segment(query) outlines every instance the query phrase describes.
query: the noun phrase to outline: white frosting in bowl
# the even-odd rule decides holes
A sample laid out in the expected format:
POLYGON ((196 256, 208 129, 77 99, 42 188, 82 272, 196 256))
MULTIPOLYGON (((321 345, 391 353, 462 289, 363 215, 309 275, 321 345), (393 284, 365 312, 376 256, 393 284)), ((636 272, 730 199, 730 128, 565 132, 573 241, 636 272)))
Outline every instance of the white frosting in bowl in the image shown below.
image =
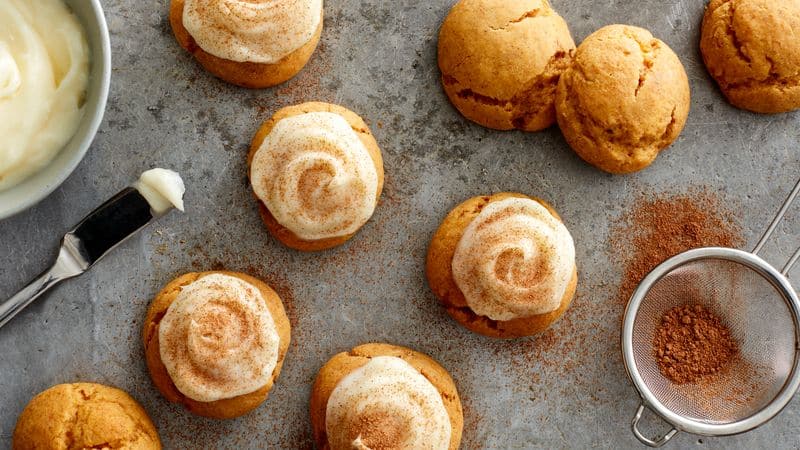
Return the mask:
POLYGON ((280 338, 273 318, 260 291, 254 286, 236 277, 215 273, 207 275, 184 287, 170 306, 159 324, 159 343, 161 359, 177 389, 187 397, 199 402, 209 402, 235 397, 256 391, 268 383, 277 364, 280 338))
POLYGON ((273 64, 300 48, 312 39, 322 19, 323 0, 185 0, 182 20, 184 26, 200 48, 212 55, 232 61, 273 64))
POLYGON ((313 112, 289 117, 278 121, 255 154, 251 166, 251 181, 255 193, 279 223, 303 240, 316 240, 344 236, 354 233, 370 219, 377 204, 378 172, 368 150, 346 120, 338 114, 326 112, 313 112))
POLYGON ((47 165, 75 134, 84 113, 83 104, 87 89, 89 70, 89 50, 84 31, 77 19, 61 0, 2 0, 0 4, 0 137, 0 191, 6 190, 27 178, 47 165))
POLYGON ((400 358, 389 356, 372 357, 369 362, 344 377, 333 390, 327 404, 326 415, 326 431, 331 450, 390 448, 400 450, 428 449, 433 450, 445 450, 449 448, 452 430, 449 415, 439 392, 434 385, 412 366, 400 358))
POLYGON ((575 266, 575 251, 573 239, 565 226, 537 201, 526 198, 511 198, 489 203, 467 227, 457 246, 452 262, 453 279, 463 294, 470 309, 476 313, 494 320, 508 320, 552 312, 558 309, 574 274, 575 266))

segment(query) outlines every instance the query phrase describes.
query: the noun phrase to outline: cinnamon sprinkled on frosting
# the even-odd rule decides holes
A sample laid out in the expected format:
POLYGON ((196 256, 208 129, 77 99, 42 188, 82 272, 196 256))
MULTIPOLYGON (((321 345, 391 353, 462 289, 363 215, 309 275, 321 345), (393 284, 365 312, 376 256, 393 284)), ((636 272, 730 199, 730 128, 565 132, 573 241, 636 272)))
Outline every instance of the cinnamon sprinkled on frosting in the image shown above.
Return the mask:
POLYGON ((323 0, 185 0, 183 19, 184 26, 200 47, 205 51, 215 56, 233 61, 273 64, 300 48, 311 40, 322 20, 323 0))
POLYGON ((558 309, 575 270, 575 252, 573 240, 565 226, 537 201, 525 198, 512 198, 488 204, 466 229, 456 248, 452 263, 453 278, 473 311, 494 320, 508 320, 547 313, 558 309))
POLYGON ((279 338, 274 321, 259 290, 255 287, 238 278, 221 274, 209 274, 184 287, 170 306, 159 324, 159 336, 160 356, 173 382, 181 393, 196 401, 209 402, 246 394, 257 390, 267 384, 277 363, 279 338))
POLYGON ((388 356, 372 357, 368 363, 343 378, 332 392, 328 402, 326 414, 326 431, 331 450, 377 450, 448 449, 452 430, 448 414, 438 390, 416 369, 400 358, 388 356))
POLYGON ((408 428, 410 424, 405 418, 393 415, 385 411, 377 411, 370 414, 365 414, 361 415, 353 422, 348 430, 348 434, 355 437, 353 440, 353 448, 364 450, 379 450, 396 448, 403 442, 403 431, 408 428))
POLYGON ((314 240, 344 236, 355 232, 370 219, 377 203, 378 173, 367 149, 345 119, 338 114, 326 112, 313 112, 285 118, 277 122, 253 157, 251 169, 251 180, 254 191, 278 222, 303 240, 314 240))

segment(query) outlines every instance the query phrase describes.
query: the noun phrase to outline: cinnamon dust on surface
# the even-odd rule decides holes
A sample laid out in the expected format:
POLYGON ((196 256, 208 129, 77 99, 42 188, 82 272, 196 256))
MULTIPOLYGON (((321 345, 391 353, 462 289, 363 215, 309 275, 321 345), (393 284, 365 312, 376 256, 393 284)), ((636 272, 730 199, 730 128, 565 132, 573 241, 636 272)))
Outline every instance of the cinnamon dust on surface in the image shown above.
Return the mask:
POLYGON ((623 276, 619 290, 619 298, 622 303, 626 303, 635 289, 644 277, 657 266, 671 257, 694 248, 714 246, 737 248, 744 243, 741 230, 733 213, 716 194, 704 188, 699 188, 684 194, 666 195, 643 194, 636 200, 632 209, 620 217, 610 228, 612 254, 623 264, 623 276))
POLYGON ((654 352, 660 372, 673 382, 679 384, 701 382, 705 381, 726 368, 738 354, 739 348, 729 329, 718 316, 704 306, 697 304, 685 304, 668 310, 663 316, 654 336, 653 344, 654 352))

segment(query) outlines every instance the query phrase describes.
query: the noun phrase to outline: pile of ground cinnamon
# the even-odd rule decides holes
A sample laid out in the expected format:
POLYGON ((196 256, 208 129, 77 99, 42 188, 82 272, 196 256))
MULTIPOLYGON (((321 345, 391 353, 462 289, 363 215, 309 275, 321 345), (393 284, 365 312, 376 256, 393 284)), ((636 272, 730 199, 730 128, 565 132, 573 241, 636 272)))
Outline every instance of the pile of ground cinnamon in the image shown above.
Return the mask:
POLYGON ((653 346, 659 369, 663 375, 678 384, 701 382, 705 381, 726 368, 738 353, 738 345, 732 336, 728 328, 718 316, 704 306, 697 304, 685 304, 671 309, 665 313, 655 334, 653 346))
POLYGON ((666 195, 642 194, 636 201, 632 209, 615 222, 611 228, 611 249, 616 259, 624 264, 623 278, 620 287, 619 296, 622 303, 627 303, 630 296, 640 282, 650 271, 670 257, 690 249, 709 246, 738 247, 743 243, 740 229, 734 216, 722 201, 713 193, 704 189, 695 189, 686 194, 666 195))

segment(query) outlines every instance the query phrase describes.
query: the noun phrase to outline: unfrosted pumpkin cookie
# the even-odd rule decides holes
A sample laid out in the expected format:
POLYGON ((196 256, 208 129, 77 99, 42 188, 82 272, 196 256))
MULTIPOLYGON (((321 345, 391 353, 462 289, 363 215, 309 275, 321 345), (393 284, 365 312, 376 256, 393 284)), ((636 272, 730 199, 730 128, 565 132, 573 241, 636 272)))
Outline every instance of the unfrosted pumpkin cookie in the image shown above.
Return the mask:
POLYGON ((800 26, 800 0, 711 0, 706 9, 702 25, 700 47, 705 65, 731 104, 737 107, 759 113, 782 113, 800 108, 800 40, 796 37, 800 26))
POLYGON ((455 450, 459 448, 463 426, 463 411, 455 384, 446 370, 430 357, 407 348, 388 344, 372 343, 362 345, 334 356, 321 368, 312 388, 310 407, 313 436, 318 448, 323 450, 379 449, 412 450, 423 448, 433 450, 455 450))
POLYGON ((158 293, 149 307, 143 331, 143 336, 146 360, 153 382, 168 401, 182 404, 194 414, 219 419, 238 417, 258 407, 266 398, 279 374, 290 343, 290 324, 279 296, 265 283, 246 274, 222 271, 184 274, 169 283, 158 293))
POLYGON ((343 107, 321 102, 310 102, 281 109, 262 125, 253 139, 248 157, 249 176, 254 193, 259 203, 262 218, 269 232, 288 247, 304 251, 318 251, 342 245, 353 236, 372 216, 383 188, 384 175, 381 151, 367 125, 358 115, 343 107))
POLYGON ((500 193, 489 196, 474 197, 458 205, 448 214, 432 238, 427 254, 426 273, 430 287, 443 304, 451 317, 473 332, 496 338, 513 338, 534 335, 546 329, 564 313, 571 303, 577 284, 577 272, 573 239, 553 208, 543 201, 514 193, 500 193))
POLYGON ((650 165, 662 150, 671 145, 683 130, 690 108, 690 90, 687 75, 677 55, 662 41, 653 37, 646 29, 626 25, 611 25, 594 32, 579 45, 572 65, 561 75, 556 96, 557 120, 566 140, 579 156, 589 163, 607 172, 621 174, 638 171, 650 165))
POLYGON ((518 129, 526 131, 536 131, 549 127, 555 122, 554 97, 560 75, 569 64, 575 45, 566 23, 553 9, 547 0, 461 0, 451 9, 440 30, 438 46, 438 62, 444 89, 453 105, 467 118, 483 126, 501 130, 518 129))
POLYGON ((317 46, 323 27, 323 0, 171 0, 169 18, 175 36, 179 44, 196 58, 199 63, 212 74, 230 83, 249 88, 262 88, 277 85, 295 76, 307 63, 317 46))
POLYGON ((113 387, 92 383, 73 383, 56 385, 40 393, 29 402, 18 419, 13 435, 12 444, 13 450, 43 450, 121 448, 143 450, 160 450, 162 446, 155 427, 145 411, 133 398, 123 391, 113 387))

